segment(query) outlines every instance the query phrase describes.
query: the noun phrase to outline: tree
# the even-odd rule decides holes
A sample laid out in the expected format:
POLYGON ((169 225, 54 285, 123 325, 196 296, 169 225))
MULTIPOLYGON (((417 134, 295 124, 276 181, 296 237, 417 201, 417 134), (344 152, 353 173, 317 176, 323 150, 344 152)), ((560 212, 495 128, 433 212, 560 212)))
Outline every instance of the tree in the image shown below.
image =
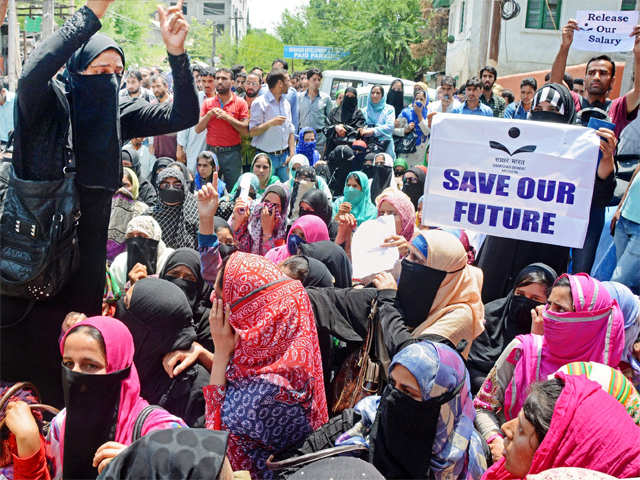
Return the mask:
POLYGON ((432 4, 432 0, 421 0, 421 7, 424 19, 426 20, 427 27, 419 31, 423 37, 422 42, 412 45, 411 49, 414 56, 426 58, 425 72, 429 70, 436 71, 444 71, 446 66, 446 57, 449 16, 449 8, 433 8, 432 4))
POLYGON ((276 58, 282 57, 283 53, 283 43, 275 37, 261 30, 251 30, 240 41, 237 47, 237 55, 236 50, 235 40, 228 35, 218 38, 216 44, 216 53, 220 58, 222 64, 229 66, 236 64, 243 64, 248 70, 256 65, 267 71, 270 70, 272 61, 276 58))

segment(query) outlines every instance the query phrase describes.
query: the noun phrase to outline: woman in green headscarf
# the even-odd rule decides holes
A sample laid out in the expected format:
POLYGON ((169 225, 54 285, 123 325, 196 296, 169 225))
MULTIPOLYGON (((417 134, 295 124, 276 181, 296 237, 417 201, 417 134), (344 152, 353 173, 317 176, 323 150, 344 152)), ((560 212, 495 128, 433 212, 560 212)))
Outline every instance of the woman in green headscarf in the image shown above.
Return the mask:
POLYGON ((375 206, 370 199, 370 189, 367 175, 363 172, 359 171, 355 171, 348 174, 345 184, 344 195, 336 199, 333 205, 333 215, 335 216, 344 202, 349 203, 351 207, 350 213, 354 216, 358 225, 367 220, 376 218, 378 214, 375 206))
POLYGON ((395 160, 393 165, 394 175, 394 179, 399 190, 401 190, 403 185, 403 177, 406 172, 409 168, 407 160, 401 157, 400 157, 395 160))
MULTIPOLYGON (((265 153, 262 152, 255 155, 251 164, 251 172, 259 179, 259 187, 256 193, 258 197, 262 196, 267 187, 280 181, 278 177, 272 174, 273 171, 270 157, 265 153)), ((239 187, 239 180, 234 186, 230 194, 231 198, 234 198, 236 192, 239 187)))

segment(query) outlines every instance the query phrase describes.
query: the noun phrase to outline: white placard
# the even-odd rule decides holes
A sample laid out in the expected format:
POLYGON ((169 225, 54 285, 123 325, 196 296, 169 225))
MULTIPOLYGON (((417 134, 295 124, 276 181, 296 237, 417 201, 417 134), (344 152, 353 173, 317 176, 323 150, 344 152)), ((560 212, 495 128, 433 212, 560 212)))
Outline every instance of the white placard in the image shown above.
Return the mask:
POLYGON ((570 125, 439 113, 433 119, 428 170, 423 211, 423 223, 427 225, 469 229, 491 235, 579 248, 583 246, 587 228, 599 148, 599 138, 593 129, 570 125))
POLYGON ((638 24, 638 11, 623 11, 591 10, 589 11, 577 11, 576 18, 580 30, 575 32, 572 48, 580 50, 603 52, 620 52, 633 50, 635 38, 629 36, 633 30, 634 26, 638 24))
POLYGON ((392 215, 385 215, 377 218, 364 222, 358 227, 353 236, 351 249, 352 255, 353 279, 363 279, 368 276, 392 269, 399 257, 397 248, 393 247, 380 247, 384 240, 396 234, 395 225, 395 217, 392 215))

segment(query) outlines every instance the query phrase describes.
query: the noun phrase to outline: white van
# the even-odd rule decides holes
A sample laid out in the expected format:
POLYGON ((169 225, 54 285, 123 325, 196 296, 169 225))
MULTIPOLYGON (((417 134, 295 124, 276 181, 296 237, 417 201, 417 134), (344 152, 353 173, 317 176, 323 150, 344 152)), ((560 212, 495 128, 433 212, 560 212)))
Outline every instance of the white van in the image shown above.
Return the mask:
MULTIPOLYGON (((354 87, 354 88, 370 86, 377 84, 388 87, 397 77, 366 72, 336 70, 328 70, 322 72, 323 76, 320 91, 329 94, 332 100, 335 100, 337 91, 349 87, 354 87)), ((415 82, 400 78, 405 86, 405 94, 408 90, 413 91, 413 86, 415 82), (409 89, 406 87, 412 87, 409 89)))

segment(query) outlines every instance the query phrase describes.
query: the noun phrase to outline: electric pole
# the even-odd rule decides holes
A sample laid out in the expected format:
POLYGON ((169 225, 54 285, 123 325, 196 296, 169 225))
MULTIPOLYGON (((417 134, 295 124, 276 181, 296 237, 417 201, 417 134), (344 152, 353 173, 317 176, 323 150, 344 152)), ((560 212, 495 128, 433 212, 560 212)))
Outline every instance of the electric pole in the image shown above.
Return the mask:
POLYGON ((17 16, 16 7, 16 0, 9 0, 8 11, 8 67, 7 71, 8 73, 9 89, 15 91, 17 88, 18 77, 20 73, 20 68, 19 37, 17 16))
POLYGON ((55 23, 54 18, 54 0, 43 0, 42 11, 41 38, 43 40, 49 37, 54 31, 54 27, 55 23))

